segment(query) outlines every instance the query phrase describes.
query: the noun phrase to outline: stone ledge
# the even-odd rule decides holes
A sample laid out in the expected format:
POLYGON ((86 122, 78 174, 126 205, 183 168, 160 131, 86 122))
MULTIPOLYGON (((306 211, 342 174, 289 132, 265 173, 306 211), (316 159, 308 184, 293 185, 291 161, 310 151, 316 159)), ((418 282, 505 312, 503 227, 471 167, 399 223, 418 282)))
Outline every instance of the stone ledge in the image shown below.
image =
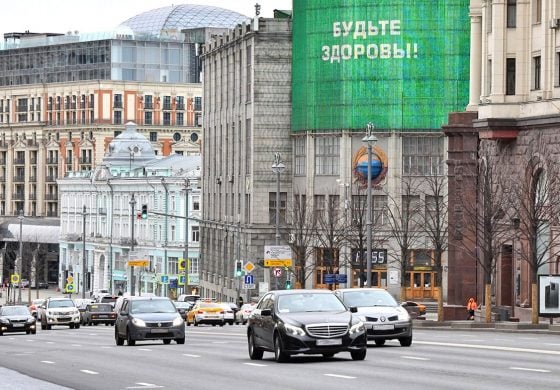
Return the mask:
POLYGON ((509 330, 513 329, 520 330, 548 330, 550 325, 546 324, 538 324, 520 323, 516 323, 500 322, 495 324, 496 325, 496 329, 505 330, 509 330))

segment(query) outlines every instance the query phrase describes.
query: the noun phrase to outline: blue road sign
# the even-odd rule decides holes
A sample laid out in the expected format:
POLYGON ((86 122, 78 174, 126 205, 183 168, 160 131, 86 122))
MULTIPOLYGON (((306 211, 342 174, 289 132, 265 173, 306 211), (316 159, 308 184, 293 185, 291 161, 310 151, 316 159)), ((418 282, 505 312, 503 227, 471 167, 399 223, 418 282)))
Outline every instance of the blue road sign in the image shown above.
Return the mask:
POLYGON ((335 282, 335 274, 324 274, 323 277, 324 283, 327 284, 331 284, 335 282))
POLYGON ((169 276, 167 275, 161 275, 161 283, 164 284, 168 284, 169 282, 169 276))
POLYGON ((336 274, 335 277, 336 283, 347 283, 347 275, 345 274, 336 274))
POLYGON ((244 277, 244 284, 254 284, 254 276, 250 274, 246 274, 244 277))
POLYGON ((185 283, 185 275, 180 275, 179 278, 179 283, 180 285, 184 285, 185 283))

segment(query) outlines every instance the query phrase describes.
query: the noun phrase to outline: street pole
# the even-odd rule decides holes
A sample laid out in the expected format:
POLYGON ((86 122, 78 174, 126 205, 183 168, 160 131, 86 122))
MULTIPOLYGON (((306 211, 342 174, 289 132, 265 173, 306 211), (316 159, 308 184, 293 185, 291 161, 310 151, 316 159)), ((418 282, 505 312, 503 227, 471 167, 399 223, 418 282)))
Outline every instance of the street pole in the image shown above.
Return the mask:
POLYGON ((190 180, 187 178, 185 181, 185 229, 184 240, 185 238, 184 247, 184 255, 183 255, 185 267, 184 274, 185 272, 184 294, 187 294, 188 279, 189 265, 188 257, 189 239, 189 200, 190 180))
POLYGON ((19 239, 19 251, 18 268, 18 272, 20 279, 18 283, 18 294, 17 303, 20 304, 22 303, 21 292, 21 277, 23 267, 22 246, 22 226, 24 217, 23 210, 20 209, 18 215, 19 222, 20 226, 19 239))
POLYGON ((372 162, 372 148, 377 139, 372 133, 373 127, 373 123, 367 123, 367 135, 361 140, 367 144, 368 163, 367 164, 367 216, 366 220, 367 234, 367 251, 366 266, 367 268, 366 283, 367 288, 372 287, 371 273, 372 269, 372 188, 371 184, 372 174, 371 166, 372 162))
MULTIPOLYGON (((274 162, 272 166, 272 170, 276 175, 276 182, 277 186, 276 191, 276 204, 275 227, 275 245, 277 246, 279 245, 280 235, 279 227, 280 223, 280 174, 284 172, 285 166, 281 159, 280 153, 275 153, 274 158, 274 162)), ((275 276, 275 280, 276 290, 278 290, 278 277, 275 276)))
POLYGON ((83 239, 82 268, 82 298, 85 299, 86 281, 87 264, 86 263, 87 259, 86 258, 86 207, 87 206, 83 205, 83 210, 82 214, 83 220, 83 239))
MULTIPOLYGON (((136 201, 133 192, 131 198, 130 202, 131 210, 131 241, 130 248, 129 261, 134 249, 134 239, 135 241, 134 235, 135 209, 136 201)), ((130 277, 131 275, 130 288, 131 292, 130 293, 133 297, 135 294, 135 283, 134 266, 131 266, 130 277)))

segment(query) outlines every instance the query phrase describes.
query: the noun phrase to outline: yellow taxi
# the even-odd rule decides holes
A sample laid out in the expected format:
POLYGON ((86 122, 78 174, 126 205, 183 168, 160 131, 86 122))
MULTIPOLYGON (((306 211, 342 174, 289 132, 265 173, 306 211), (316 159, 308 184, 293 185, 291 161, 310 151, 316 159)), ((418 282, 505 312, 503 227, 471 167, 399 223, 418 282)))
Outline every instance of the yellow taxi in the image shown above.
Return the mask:
POLYGON ((222 305, 215 302, 209 301, 199 301, 187 312, 186 322, 187 326, 193 325, 197 326, 200 324, 212 324, 213 326, 217 325, 224 326, 224 315, 225 311, 222 305))

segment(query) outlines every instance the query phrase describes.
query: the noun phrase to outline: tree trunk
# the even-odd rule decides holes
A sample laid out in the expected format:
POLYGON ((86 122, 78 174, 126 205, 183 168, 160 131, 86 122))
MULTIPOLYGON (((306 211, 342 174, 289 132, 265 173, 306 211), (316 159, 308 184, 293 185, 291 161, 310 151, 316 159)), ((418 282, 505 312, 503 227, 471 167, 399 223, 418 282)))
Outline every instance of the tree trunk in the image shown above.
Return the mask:
POLYGON ((440 322, 444 320, 443 303, 443 299, 442 288, 440 287, 437 288, 438 293, 438 297, 437 318, 438 322, 440 322))
POLYGON ((484 300, 485 306, 485 322, 490 324, 491 320, 491 311, 492 307, 491 298, 491 284, 485 284, 485 296, 484 300))
POLYGON ((406 299, 406 288, 405 286, 401 286, 401 302, 404 302, 406 299))
POLYGON ((539 322, 538 312, 539 312, 537 295, 538 293, 537 283, 532 283, 531 286, 531 308, 532 306, 531 316, 532 324, 538 324, 539 322))

